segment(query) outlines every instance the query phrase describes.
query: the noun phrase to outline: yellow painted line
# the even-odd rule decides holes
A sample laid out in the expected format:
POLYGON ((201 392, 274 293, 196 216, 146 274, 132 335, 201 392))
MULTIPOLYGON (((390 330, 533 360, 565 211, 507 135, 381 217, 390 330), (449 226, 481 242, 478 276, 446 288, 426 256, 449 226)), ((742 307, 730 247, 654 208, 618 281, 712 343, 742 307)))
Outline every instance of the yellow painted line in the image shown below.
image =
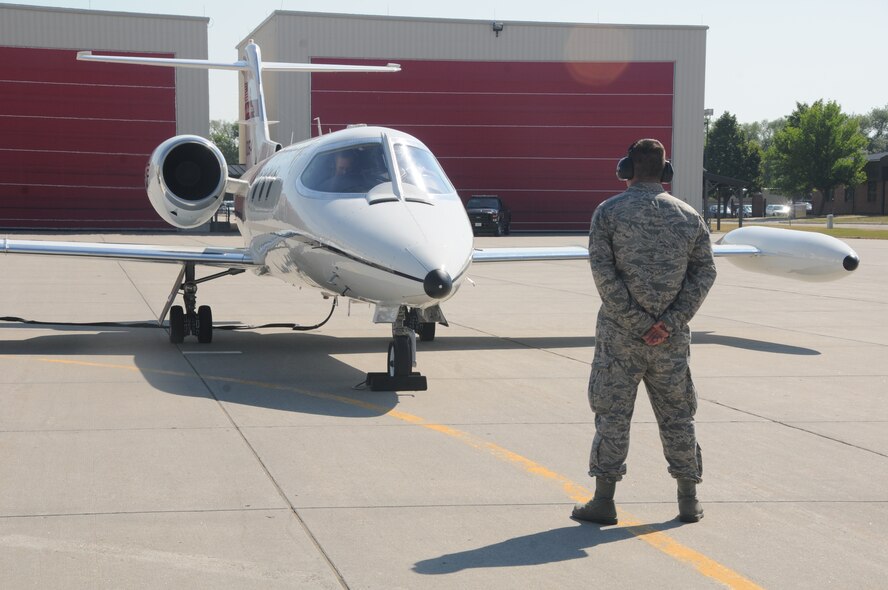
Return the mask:
MULTIPOLYGON (((445 425, 432 423, 418 416, 396 410, 390 410, 377 404, 339 395, 312 391, 296 387, 240 378, 212 376, 200 376, 206 381, 230 383, 259 387, 266 389, 291 392, 316 398, 347 404, 380 413, 445 435, 514 465, 533 475, 559 484, 570 499, 576 502, 583 502, 593 495, 591 491, 566 477, 508 449, 465 432, 445 425)), ((680 543, 668 535, 645 524, 623 510, 619 510, 619 520, 624 530, 670 557, 692 566, 702 575, 733 589, 752 590, 761 588, 749 579, 695 550, 680 543)), ((154 369, 147 369, 126 365, 46 358, 38 358, 39 362, 87 367, 106 368, 191 378, 195 377, 194 373, 154 369)))

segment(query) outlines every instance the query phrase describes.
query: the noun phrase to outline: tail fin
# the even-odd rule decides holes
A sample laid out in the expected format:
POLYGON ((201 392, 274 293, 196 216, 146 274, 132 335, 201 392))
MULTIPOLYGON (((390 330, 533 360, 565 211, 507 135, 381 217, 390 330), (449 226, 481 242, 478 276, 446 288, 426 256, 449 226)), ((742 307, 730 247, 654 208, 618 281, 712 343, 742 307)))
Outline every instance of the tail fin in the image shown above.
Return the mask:
POLYGON ((270 156, 282 147, 270 139, 269 122, 266 111, 261 75, 262 68, 261 53, 257 44, 249 43, 245 48, 243 62, 248 66, 241 70, 243 81, 243 120, 239 121, 245 128, 245 133, 240 134, 242 151, 244 155, 247 166, 251 167, 270 156))
POLYGON ((271 140, 269 130, 269 121, 267 116, 261 78, 261 71, 318 72, 400 72, 400 66, 396 64, 389 64, 385 66, 363 66, 351 65, 262 62, 260 47, 251 41, 245 46, 243 59, 235 62, 216 62, 208 60, 191 59, 93 55, 90 51, 78 52, 77 59, 83 61, 110 62, 172 67, 232 70, 243 72, 244 84, 243 94, 244 120, 239 122, 246 127, 246 133, 240 135, 247 166, 251 167, 271 155, 280 148, 280 144, 271 140))

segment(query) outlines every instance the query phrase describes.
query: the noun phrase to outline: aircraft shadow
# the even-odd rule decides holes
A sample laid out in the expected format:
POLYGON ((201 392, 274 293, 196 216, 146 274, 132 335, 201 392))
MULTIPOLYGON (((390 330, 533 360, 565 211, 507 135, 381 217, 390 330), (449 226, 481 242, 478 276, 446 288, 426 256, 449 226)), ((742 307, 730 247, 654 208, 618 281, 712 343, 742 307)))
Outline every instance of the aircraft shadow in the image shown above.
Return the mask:
MULTIPOLYGON (((235 331, 217 331, 212 345, 200 345, 190 339, 178 347, 170 346, 165 330, 115 326, 96 327, 5 323, 0 328, 52 330, 56 333, 12 340, 0 339, 0 355, 26 355, 42 357, 86 356, 131 357, 121 364, 110 360, 107 365, 124 367, 132 362, 154 389, 178 395, 205 396, 208 389, 219 401, 291 412, 344 417, 371 417, 385 414, 398 405, 398 392, 374 392, 360 386, 365 380, 365 371, 384 371, 388 338, 376 336, 358 337, 339 337, 315 333, 235 331), (372 366, 356 368, 337 358, 348 354, 373 354, 372 366)), ((422 356, 437 351, 582 348, 595 347, 595 338, 591 336, 535 336, 527 337, 459 336, 449 337, 441 329, 434 342, 419 342, 419 369, 422 373, 422 356)), ((816 355, 821 353, 811 349, 697 331, 692 340, 698 344, 712 344, 779 354, 816 355)))
MULTIPOLYGON (((338 338, 313 334, 237 332, 217 333, 211 345, 202 345, 191 339, 178 346, 170 345, 165 330, 114 327, 24 326, 43 329, 57 329, 61 332, 14 340, 0 339, 0 355, 84 359, 83 370, 125 370, 134 365, 153 389, 176 395, 205 397, 210 395, 223 402, 298 413, 357 418, 384 415, 398 404, 398 394, 394 392, 378 392, 355 388, 365 381, 366 374, 335 357, 344 353, 338 338)), ((379 359, 371 370, 383 371, 386 360, 387 341, 375 337, 359 348, 377 353, 379 359)))
POLYGON ((587 550, 604 544, 629 540, 647 534, 669 530, 683 525, 677 519, 660 523, 616 528, 603 528, 598 525, 587 523, 578 524, 517 537, 486 546, 455 553, 447 554, 417 562, 412 568, 414 572, 425 575, 444 575, 475 568, 492 568, 539 565, 589 557, 587 550))
MULTIPOLYGON (((545 349, 550 348, 574 348, 595 347, 595 336, 448 336, 445 328, 440 328, 436 339, 432 342, 418 342, 419 351, 428 350, 455 351, 520 349, 529 348, 545 349)), ((808 356, 821 355, 818 350, 768 341, 717 334, 710 331, 695 331, 692 335, 692 344, 712 344, 732 348, 779 354, 808 356)), ((379 351, 385 354, 387 347, 387 337, 367 337, 363 338, 326 336, 316 333, 301 333, 297 335, 287 331, 271 334, 262 334, 246 331, 229 331, 238 335, 251 334, 267 339, 283 337, 320 338, 337 342, 334 352, 347 353, 370 353, 379 351)), ((95 332, 97 328, 92 326, 73 326, 0 323, 0 328, 13 328, 53 329, 65 332, 95 332)), ((103 335, 121 332, 130 332, 135 329, 123 326, 100 327, 103 335)), ((0 352, 1 354, 53 354, 45 351, 38 352, 0 352)), ((94 354, 104 354, 97 351, 85 351, 94 354)), ((0 340, 0 351, 5 343, 0 340)), ((112 354, 119 354, 119 349, 112 354)), ((160 328, 154 328, 160 333, 160 328)))
POLYGON ((725 335, 715 334, 711 332, 705 331, 703 332, 693 332, 692 337, 692 345, 697 344, 714 344, 733 348, 787 355, 814 356, 822 354, 818 351, 813 349, 760 340, 755 340, 725 335))

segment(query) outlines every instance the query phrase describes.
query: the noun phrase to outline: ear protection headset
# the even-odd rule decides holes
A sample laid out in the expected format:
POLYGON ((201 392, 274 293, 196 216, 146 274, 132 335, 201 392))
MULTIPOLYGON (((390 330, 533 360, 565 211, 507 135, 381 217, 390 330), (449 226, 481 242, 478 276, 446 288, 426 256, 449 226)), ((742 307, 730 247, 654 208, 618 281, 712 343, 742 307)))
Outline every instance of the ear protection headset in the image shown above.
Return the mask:
MULTIPOLYGON (((618 179, 623 180, 631 180, 634 176, 634 164, 631 157, 635 143, 628 148, 628 155, 620 159, 617 165, 616 174, 618 179)), ((671 183, 674 175, 674 169, 670 161, 666 159, 664 168, 659 182, 666 183, 671 183)))

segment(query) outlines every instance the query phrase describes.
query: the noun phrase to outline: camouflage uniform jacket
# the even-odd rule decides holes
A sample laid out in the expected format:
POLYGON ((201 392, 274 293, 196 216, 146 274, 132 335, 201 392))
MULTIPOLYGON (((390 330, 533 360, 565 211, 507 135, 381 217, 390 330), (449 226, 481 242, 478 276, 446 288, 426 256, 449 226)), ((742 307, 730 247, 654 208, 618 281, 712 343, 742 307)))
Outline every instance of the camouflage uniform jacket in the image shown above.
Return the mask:
POLYGON ((686 334, 689 339, 688 323, 703 302, 716 276, 708 228, 699 214, 689 205, 665 192, 660 183, 638 183, 601 204, 594 213, 591 224, 589 243, 590 263, 596 285, 602 301, 598 317, 597 338, 620 337, 638 341, 658 321, 663 320, 672 335, 686 334))

